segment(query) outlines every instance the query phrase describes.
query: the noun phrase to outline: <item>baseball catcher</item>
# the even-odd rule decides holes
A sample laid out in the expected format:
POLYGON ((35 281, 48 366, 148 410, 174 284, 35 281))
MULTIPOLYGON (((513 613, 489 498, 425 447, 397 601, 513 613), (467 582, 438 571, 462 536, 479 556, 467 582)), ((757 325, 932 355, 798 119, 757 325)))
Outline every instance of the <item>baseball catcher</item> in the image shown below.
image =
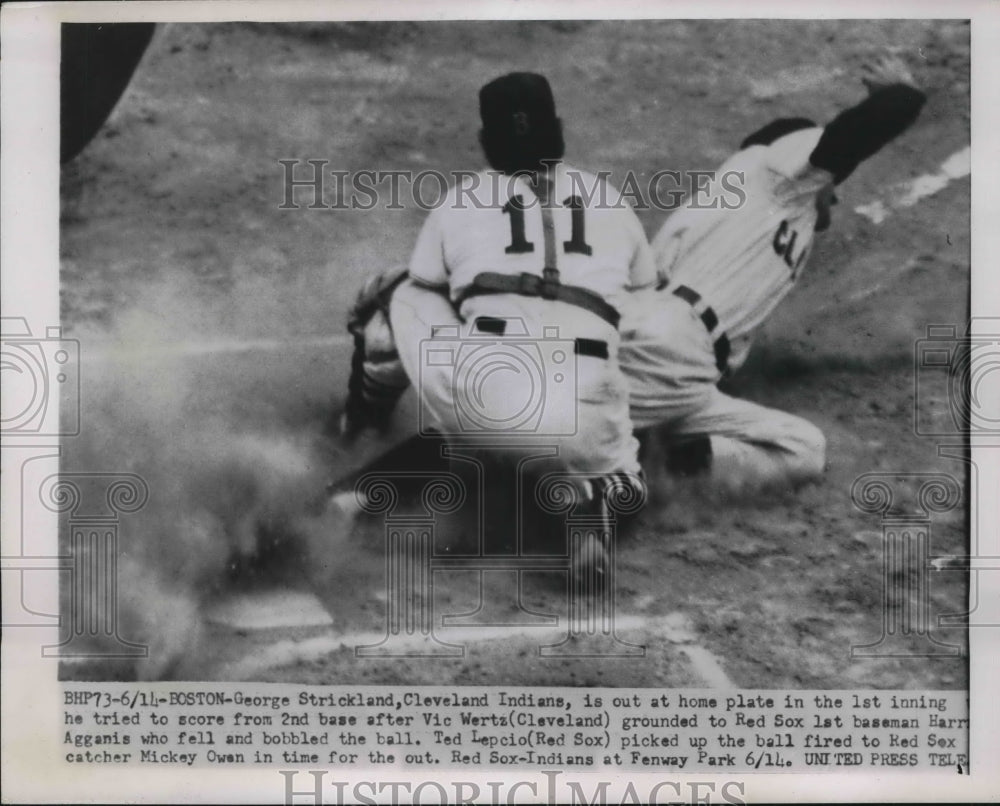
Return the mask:
POLYGON ((480 91, 481 145, 491 168, 453 185, 443 203, 431 211, 421 231, 407 270, 373 280, 359 299, 351 317, 357 350, 341 431, 349 436, 367 427, 382 427, 410 380, 415 384, 426 417, 445 437, 518 436, 519 441, 557 446, 560 466, 580 478, 598 506, 608 485, 627 483, 641 490, 638 444, 629 419, 627 385, 618 365, 619 323, 636 290, 655 286, 656 272, 649 245, 635 213, 610 186, 594 194, 599 178, 564 164, 562 128, 547 79, 533 73, 511 73, 486 84, 480 91), (431 338, 445 332, 453 335, 438 346, 431 338), (533 383, 543 393, 532 401, 533 383), (517 360, 526 373, 510 365, 517 360))

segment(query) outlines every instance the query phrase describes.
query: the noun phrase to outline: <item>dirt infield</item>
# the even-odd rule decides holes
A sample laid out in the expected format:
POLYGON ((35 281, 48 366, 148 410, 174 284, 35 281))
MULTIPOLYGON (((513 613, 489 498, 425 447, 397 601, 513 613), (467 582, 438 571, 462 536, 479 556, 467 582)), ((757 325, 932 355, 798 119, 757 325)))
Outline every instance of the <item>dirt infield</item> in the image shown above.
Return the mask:
MULTIPOLYGON (((939 439, 918 436, 914 428, 914 346, 931 324, 962 324, 968 315, 970 255, 969 178, 954 168, 935 191, 901 203, 909 188, 969 146, 969 28, 958 21, 727 21, 161 25, 120 104, 98 136, 62 173, 61 232, 63 326, 82 343, 82 434, 63 443, 66 471, 137 473, 150 485, 150 505, 122 521, 123 632, 151 644, 149 662, 88 661, 63 664, 65 678, 165 677, 339 683, 681 686, 785 688, 967 688, 965 657, 851 658, 851 646, 878 641, 885 613, 912 609, 910 580, 891 578, 885 612, 881 521, 852 504, 851 487, 862 473, 944 473, 965 482, 964 462, 938 455, 939 439), (308 526, 313 547, 330 541, 323 578, 292 555, 284 538, 345 460, 320 434, 332 402, 344 393, 347 354, 345 312, 364 276, 406 260, 425 213, 410 203, 398 209, 308 209, 309 192, 296 191, 299 209, 288 209, 282 160, 327 160, 326 171, 479 169, 476 93, 482 83, 510 69, 536 69, 549 76, 565 126, 568 159, 586 170, 635 171, 713 169, 750 133, 777 116, 804 115, 823 122, 864 96, 857 68, 886 49, 903 56, 929 98, 914 128, 859 168, 840 190, 832 230, 820 236, 801 282, 764 328, 748 363, 728 382, 733 393, 807 417, 828 437, 828 469, 822 482, 801 490, 726 496, 685 481, 666 486, 619 543, 616 609, 618 637, 646 653, 614 658, 541 658, 536 647, 560 641, 551 626, 470 628, 439 624, 438 639, 466 650, 445 658, 357 658, 355 645, 377 643, 385 632, 384 524, 368 516, 349 534, 333 513, 308 526), (261 554, 238 563, 223 536, 227 520, 250 512, 264 523, 261 554), (218 614, 218 599, 233 592, 266 594, 273 619, 245 624, 218 614), (315 614, 314 591, 333 621, 315 614)), ((937 616, 967 610, 966 574, 942 571, 927 578, 933 638, 967 648, 964 629, 937 627, 937 616)), ((434 614, 475 611, 480 576, 446 568, 434 578, 434 614)), ((535 570, 522 576, 524 609, 565 617, 564 578, 535 570)), ((968 553, 968 530, 964 505, 932 518, 931 555, 968 553)), ((943 427, 950 419, 944 392, 917 402, 943 427)), ((638 211, 649 236, 663 223, 664 210, 638 211)), ((516 576, 486 575, 484 585, 506 590, 516 576)), ((915 632, 907 646, 917 653, 927 637, 915 632)), ((331 180, 324 186, 328 207, 338 198, 331 180)), ((905 497, 917 493, 912 479, 899 482, 905 497)))

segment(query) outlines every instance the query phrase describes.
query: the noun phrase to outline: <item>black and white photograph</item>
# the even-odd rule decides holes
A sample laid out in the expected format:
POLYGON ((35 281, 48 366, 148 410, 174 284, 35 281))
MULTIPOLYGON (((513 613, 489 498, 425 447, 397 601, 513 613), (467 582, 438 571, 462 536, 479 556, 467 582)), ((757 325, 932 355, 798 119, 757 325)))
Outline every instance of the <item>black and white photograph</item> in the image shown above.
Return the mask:
POLYGON ((64 335, 80 340, 80 433, 64 449, 67 471, 120 473, 147 502, 118 525, 119 640, 150 645, 148 658, 64 663, 65 678, 246 679, 269 681, 553 685, 965 688, 964 628, 940 629, 936 616, 966 611, 967 575, 941 572, 917 585, 918 566, 892 565, 887 591, 882 520, 894 507, 919 521, 921 484, 938 484, 940 511, 924 511, 931 554, 967 554, 966 463, 947 371, 917 364, 925 400, 914 400, 914 348, 948 349, 947 336, 920 345, 929 324, 953 324, 956 348, 969 310, 969 27, 964 21, 658 21, 64 25, 64 82, 60 205, 60 296, 64 335), (649 500, 627 520, 613 509, 615 546, 591 544, 570 559, 565 514, 530 525, 535 493, 576 496, 569 514, 590 519, 601 512, 600 488, 649 500), (540 161, 579 207, 554 214, 554 259, 581 264, 554 280, 580 296, 546 298, 541 283, 548 255, 536 185, 540 161), (604 659, 538 656, 567 635, 568 603, 588 609, 573 641, 604 634, 609 620, 621 644, 604 659), (389 546, 385 525, 398 517, 435 522, 428 545, 389 546), (400 648, 361 660, 353 650, 393 627, 400 648), (411 572, 426 561, 434 579, 386 580, 387 551, 392 571, 411 572), (609 607, 584 579, 592 572, 614 584, 609 607), (878 650, 886 617, 914 619, 878 650), (954 430, 954 455, 937 456, 935 434, 954 430), (592 269, 592 236, 608 237, 607 258, 592 269), (865 474, 890 500, 859 501, 865 474), (506 347, 505 316, 522 326, 506 347), (599 356, 571 352, 594 341, 599 356))
MULTIPOLYGON (((407 752, 407 763, 568 769, 572 765, 729 773, 800 763, 846 775, 848 765, 968 775, 972 637, 1000 624, 989 492, 996 482, 999 321, 976 278, 975 227, 991 228, 973 203, 973 35, 976 19, 936 16, 849 18, 672 18, 662 5, 643 18, 428 19, 259 19, 252 6, 214 21, 112 17, 59 24, 57 242, 44 247, 57 264, 58 314, 33 320, 5 289, 2 350, 5 510, 4 636, 47 626, 42 655, 65 690, 67 761, 103 750, 72 738, 74 693, 119 683, 137 725, 166 683, 186 691, 303 691, 297 704, 321 709, 361 691, 355 714, 377 719, 379 751, 407 752), (540 748, 504 757, 504 731, 454 742, 427 719, 463 705, 488 713, 547 713, 565 693, 566 735, 537 733, 540 748), (673 710, 714 708, 759 742, 732 755, 688 748, 673 710), (53 528, 47 552, 31 544, 30 507, 53 528), (609 713, 610 747, 591 737, 583 714, 609 713), (813 734, 780 733, 782 701, 813 734), (423 708, 416 724, 392 713, 423 708)), ((246 707, 191 746, 191 765, 258 762, 275 702, 246 694, 246 707)), ((366 762, 344 739, 299 758, 298 729, 284 728, 273 766, 302 770, 366 762)))

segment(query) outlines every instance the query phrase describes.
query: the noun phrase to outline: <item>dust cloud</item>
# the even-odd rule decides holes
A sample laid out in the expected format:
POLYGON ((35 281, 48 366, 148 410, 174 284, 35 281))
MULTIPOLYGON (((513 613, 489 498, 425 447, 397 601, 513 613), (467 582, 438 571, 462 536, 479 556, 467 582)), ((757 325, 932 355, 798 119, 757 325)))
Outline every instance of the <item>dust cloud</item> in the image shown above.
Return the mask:
POLYGON ((124 636, 150 645, 149 659, 138 663, 135 674, 146 679, 196 675, 205 603, 252 568, 259 578, 272 572, 258 562, 262 548, 283 567, 297 562, 311 580, 321 579, 351 528, 345 513, 328 511, 326 486, 337 469, 320 431, 346 384, 346 357, 338 343, 305 349, 293 338, 281 335, 245 350, 246 341, 226 335, 217 323, 227 321, 230 307, 239 307, 239 318, 274 316, 273 306, 256 281, 223 293, 202 293, 191 280, 147 286, 141 298, 106 327, 78 329, 71 335, 81 341, 82 434, 66 446, 63 472, 123 472, 139 474, 149 486, 149 501, 139 512, 123 517, 120 533, 119 600, 124 636))

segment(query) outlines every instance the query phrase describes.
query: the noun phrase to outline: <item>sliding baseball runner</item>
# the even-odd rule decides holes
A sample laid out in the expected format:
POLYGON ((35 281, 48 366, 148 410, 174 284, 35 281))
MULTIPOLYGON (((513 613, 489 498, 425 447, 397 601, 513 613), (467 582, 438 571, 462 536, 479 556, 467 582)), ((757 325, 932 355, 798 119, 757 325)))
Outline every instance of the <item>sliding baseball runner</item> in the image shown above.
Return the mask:
POLYGON ((664 438, 667 469, 684 474, 704 472, 730 486, 802 481, 819 476, 825 465, 825 439, 820 430, 804 419, 723 394, 716 384, 744 362, 755 331, 794 286, 808 263, 815 233, 829 228, 835 188, 862 162, 908 128, 916 119, 925 99, 900 61, 886 58, 867 70, 868 98, 821 127, 804 118, 778 119, 751 135, 716 172, 716 185, 669 217, 652 242, 661 279, 659 289, 643 295, 640 315, 623 325, 622 367, 630 383, 631 416, 637 430, 654 428, 660 444, 664 438), (735 172, 744 176, 742 205, 728 207, 723 203, 718 180, 735 172), (715 208, 706 200, 714 195, 715 208))

